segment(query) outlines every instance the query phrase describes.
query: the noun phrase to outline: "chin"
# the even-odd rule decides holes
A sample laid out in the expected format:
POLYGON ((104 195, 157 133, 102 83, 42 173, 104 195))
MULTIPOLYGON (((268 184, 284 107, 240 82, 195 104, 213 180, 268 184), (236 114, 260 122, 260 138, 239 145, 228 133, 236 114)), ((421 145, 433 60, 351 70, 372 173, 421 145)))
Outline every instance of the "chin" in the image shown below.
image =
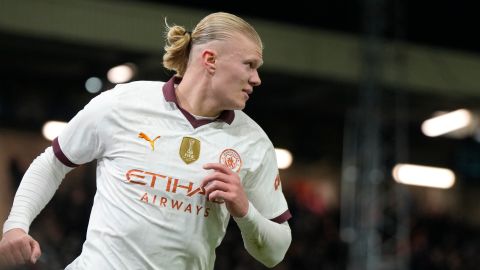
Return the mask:
POLYGON ((242 110, 246 107, 245 104, 241 104, 243 105, 238 105, 232 106, 228 109, 226 110, 242 110))
POLYGON ((246 107, 246 103, 242 103, 244 104, 239 104, 239 106, 235 109, 238 110, 242 110, 246 107))
POLYGON ((224 104, 228 106, 225 106, 225 110, 243 110, 246 106, 246 100, 242 100, 238 99, 239 100, 230 100, 233 101, 229 104, 224 104))

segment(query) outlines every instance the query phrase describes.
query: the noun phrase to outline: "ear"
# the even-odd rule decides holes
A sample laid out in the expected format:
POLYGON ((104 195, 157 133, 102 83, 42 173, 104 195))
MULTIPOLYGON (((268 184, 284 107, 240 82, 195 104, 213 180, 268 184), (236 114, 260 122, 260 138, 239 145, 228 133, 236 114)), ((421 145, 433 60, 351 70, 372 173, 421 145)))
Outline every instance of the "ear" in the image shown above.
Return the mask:
POLYGON ((208 49, 207 49, 202 52, 202 64, 207 71, 212 74, 215 72, 216 66, 216 52, 212 50, 208 49))

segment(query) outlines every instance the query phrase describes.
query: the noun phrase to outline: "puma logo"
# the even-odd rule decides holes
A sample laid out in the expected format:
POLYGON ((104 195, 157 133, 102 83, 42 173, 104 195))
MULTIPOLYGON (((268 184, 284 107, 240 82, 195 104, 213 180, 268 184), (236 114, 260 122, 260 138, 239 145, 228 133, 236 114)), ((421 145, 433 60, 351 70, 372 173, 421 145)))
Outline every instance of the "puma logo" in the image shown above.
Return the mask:
POLYGON ((149 142, 151 146, 153 152, 155 147, 154 145, 155 141, 162 136, 159 136, 155 137, 152 141, 145 133, 141 132, 138 135, 138 137, 143 139, 149 142))

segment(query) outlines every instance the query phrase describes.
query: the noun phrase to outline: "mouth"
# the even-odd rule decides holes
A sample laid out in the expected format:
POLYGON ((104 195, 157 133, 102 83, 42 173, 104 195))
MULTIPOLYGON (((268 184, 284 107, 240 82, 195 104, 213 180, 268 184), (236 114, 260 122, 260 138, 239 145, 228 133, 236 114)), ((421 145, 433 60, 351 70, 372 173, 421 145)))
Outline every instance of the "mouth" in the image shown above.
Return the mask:
POLYGON ((246 89, 243 89, 242 91, 245 95, 246 99, 249 99, 249 95, 252 94, 253 90, 249 89, 251 90, 246 89))
POLYGON ((247 94, 250 95, 253 93, 253 89, 243 89, 242 91, 247 94))

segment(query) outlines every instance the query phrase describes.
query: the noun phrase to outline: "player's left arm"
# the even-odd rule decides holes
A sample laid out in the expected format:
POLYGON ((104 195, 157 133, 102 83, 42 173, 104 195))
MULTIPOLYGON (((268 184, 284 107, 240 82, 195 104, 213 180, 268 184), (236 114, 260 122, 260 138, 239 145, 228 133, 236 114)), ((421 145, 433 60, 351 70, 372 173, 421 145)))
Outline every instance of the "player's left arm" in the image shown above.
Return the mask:
POLYGON ((241 218, 235 217, 234 218, 240 229, 246 250, 256 259, 268 267, 273 267, 282 261, 292 241, 291 232, 288 222, 286 221, 280 224, 267 219, 260 214, 254 206, 250 203, 249 209, 247 215, 241 218))
POLYGON ((225 202, 227 209, 234 218, 240 229, 246 250, 256 259, 268 267, 273 267, 282 261, 291 243, 291 232, 287 220, 280 223, 265 218, 254 206, 249 200, 242 185, 238 174, 232 171, 223 164, 215 163, 204 164, 204 169, 213 169, 214 171, 203 179, 202 186, 206 192, 206 198, 211 201, 216 202, 225 202))

